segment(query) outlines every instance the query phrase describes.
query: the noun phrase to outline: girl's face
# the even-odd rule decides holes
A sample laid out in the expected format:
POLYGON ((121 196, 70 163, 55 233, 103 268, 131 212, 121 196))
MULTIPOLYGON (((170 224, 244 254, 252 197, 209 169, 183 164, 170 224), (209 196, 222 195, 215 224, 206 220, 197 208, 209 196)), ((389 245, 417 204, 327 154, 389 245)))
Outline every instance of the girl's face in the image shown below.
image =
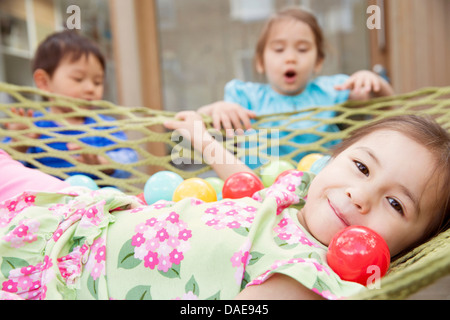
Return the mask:
POLYGON ((296 95, 301 93, 304 89, 309 80, 315 73, 319 72, 322 65, 322 61, 318 61, 318 53, 314 34, 309 25, 301 21, 289 19, 279 21, 273 24, 269 33, 263 55, 263 61, 257 61, 257 71, 265 74, 273 90, 283 95, 296 95))
POLYGON ((438 200, 439 180, 434 173, 435 161, 428 149, 401 133, 389 130, 378 130, 364 137, 343 151, 324 168, 313 181, 310 187, 306 204, 298 216, 301 223, 313 236, 327 246, 335 234, 350 225, 361 225, 372 229, 385 239, 393 256, 410 246, 421 238, 432 220, 433 210, 438 200))

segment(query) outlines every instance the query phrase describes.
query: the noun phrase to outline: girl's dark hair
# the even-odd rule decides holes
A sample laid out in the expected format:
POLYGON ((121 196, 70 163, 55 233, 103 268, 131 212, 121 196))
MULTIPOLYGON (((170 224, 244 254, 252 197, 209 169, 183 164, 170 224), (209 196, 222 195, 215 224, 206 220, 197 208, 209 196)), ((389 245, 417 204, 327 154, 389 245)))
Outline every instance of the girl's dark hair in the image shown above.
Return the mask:
POLYGON ((42 69, 48 73, 51 78, 55 71, 63 59, 69 57, 73 63, 83 56, 88 57, 89 54, 93 54, 99 61, 104 71, 105 71, 106 65, 105 58, 95 42, 81 35, 75 30, 66 30, 49 35, 41 44, 40 44, 36 51, 32 66, 32 73, 38 69, 42 69))
POLYGON ((426 241, 440 232, 449 228, 450 214, 450 133, 443 128, 430 117, 414 115, 402 115, 382 119, 357 129, 351 133, 350 137, 346 139, 333 150, 332 156, 335 157, 343 151, 362 138, 376 131, 383 130, 390 130, 399 132, 407 136, 428 149, 434 156, 436 165, 435 172, 440 180, 442 187, 437 196, 437 201, 433 215, 437 219, 432 219, 431 223, 418 243, 413 244, 414 247, 426 241))

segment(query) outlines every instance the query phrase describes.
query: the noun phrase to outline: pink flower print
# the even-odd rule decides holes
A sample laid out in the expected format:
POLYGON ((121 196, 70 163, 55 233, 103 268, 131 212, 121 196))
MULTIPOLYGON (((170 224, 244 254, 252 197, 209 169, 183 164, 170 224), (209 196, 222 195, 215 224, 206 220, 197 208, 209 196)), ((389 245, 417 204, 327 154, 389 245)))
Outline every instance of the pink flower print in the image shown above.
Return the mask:
POLYGON ((250 206, 248 206, 243 209, 246 210, 248 212, 256 212, 257 210, 257 208, 250 206))
POLYGON ((22 290, 26 290, 27 292, 33 285, 33 283, 29 277, 22 277, 18 279, 18 287, 22 288, 22 290))
POLYGON ((155 268, 163 273, 167 272, 172 268, 174 264, 180 265, 184 257, 184 253, 190 249, 190 245, 188 241, 192 236, 192 231, 187 228, 187 224, 181 220, 177 212, 172 211, 150 219, 145 222, 144 226, 149 229, 144 232, 137 232, 141 229, 137 226, 134 230, 138 233, 133 236, 131 240, 134 252, 134 257, 144 261, 144 267, 154 270, 155 268))
POLYGON ((27 233, 28 231, 28 227, 26 225, 20 224, 19 226, 14 229, 13 234, 14 234, 19 237, 24 237, 27 233))
POLYGON ((36 268, 37 267, 33 266, 29 265, 31 266, 24 267, 20 269, 20 272, 24 275, 29 275, 35 272, 36 268))
POLYGON ((150 251, 145 257, 144 260, 144 266, 153 270, 158 264, 159 263, 158 254, 150 251))
POLYGON ((179 250, 174 249, 169 255, 170 259, 170 263, 171 262, 174 264, 179 265, 184 258, 184 257, 183 253, 178 251, 179 250))
POLYGON ((239 222, 235 221, 231 222, 226 225, 231 229, 237 229, 241 227, 241 224, 239 222))
POLYGON ((99 277, 103 275, 104 267, 105 266, 101 263, 96 263, 93 268, 91 272, 91 275, 94 281, 98 279, 99 277))
POLYGON ((57 242, 63 233, 63 230, 62 229, 58 229, 53 235, 53 239, 56 243, 57 242))
POLYGON ((142 233, 143 233, 148 230, 148 225, 145 223, 140 223, 142 224, 138 224, 135 228, 135 232, 142 233))
POLYGON ((31 243, 37 240, 37 233, 39 229, 40 224, 37 220, 29 219, 25 219, 27 220, 22 220, 20 224, 2 238, 4 240, 10 243, 11 247, 16 248, 23 247, 27 243, 31 243))
POLYGON ((231 201, 226 201, 222 203, 224 206, 234 206, 235 204, 235 202, 231 201))
POLYGON ((169 238, 169 234, 167 233, 166 229, 162 229, 158 231, 156 236, 162 243, 165 240, 169 238))
POLYGON ((172 224, 178 223, 179 219, 179 215, 175 212, 171 212, 169 215, 169 216, 166 220, 170 221, 171 223, 172 221, 172 224))
POLYGON ((16 293, 18 290, 18 283, 13 281, 14 280, 10 280, 3 282, 2 286, 2 290, 11 293, 16 293))
POLYGON ((241 265, 242 257, 242 253, 243 252, 239 251, 235 253, 234 254, 230 260, 232 264, 232 267, 239 267, 241 265))
POLYGON ((10 212, 15 211, 16 207, 18 203, 17 201, 10 201, 8 205, 7 206, 7 207, 10 212))
POLYGON ((159 221, 155 218, 150 218, 152 219, 147 220, 145 224, 151 227, 152 227, 159 221))
POLYGON ((191 230, 183 229, 185 230, 180 231, 178 235, 178 239, 186 241, 192 237, 192 233, 191 230))
POLYGON ((136 247, 140 247, 145 241, 143 234, 139 233, 132 237, 132 245, 136 247))
POLYGON ((205 213, 212 214, 216 214, 220 211, 216 208, 214 207, 210 207, 212 208, 207 208, 209 209, 205 210, 205 213))
POLYGON ((35 195, 25 195, 24 200, 27 204, 34 204, 36 197, 35 195))
POLYGON ((292 184, 289 184, 287 188, 288 191, 293 192, 296 190, 296 186, 292 184))
POLYGON ((300 237, 300 243, 310 246, 316 246, 311 240, 306 237, 300 237))
MULTIPOLYGON (((159 247, 160 243, 157 238, 153 238, 146 241, 146 245, 145 247, 147 251, 156 251, 159 247)), ((145 242, 145 239, 144 240, 145 242)))
POLYGON ((278 224, 278 226, 282 228, 282 227, 286 226, 288 222, 287 219, 283 218, 283 220, 282 218, 278 224))
POLYGON ((286 240, 285 241, 290 239, 292 235, 290 234, 284 233, 280 233, 279 235, 278 233, 278 237, 282 240, 286 240))
POLYGON ((210 226, 214 226, 219 224, 220 221, 216 219, 210 219, 212 220, 208 220, 206 223, 206 225, 210 226))
POLYGON ((175 248, 177 248, 178 247, 180 242, 177 237, 168 236, 170 237, 167 239, 167 243, 170 247, 175 248))
POLYGON ((97 250, 97 252, 95 256, 96 261, 99 263, 106 260, 106 247, 105 245, 101 247, 97 250))
POLYGON ((233 210, 227 211, 225 214, 229 216, 233 216, 238 214, 238 213, 234 208, 233 210))
POLYGON ((98 209, 94 207, 92 207, 88 209, 87 212, 86 216, 91 219, 95 217, 97 215, 98 211, 98 209))
POLYGON ((157 269, 164 272, 167 272, 172 265, 172 262, 170 261, 170 257, 166 256, 160 256, 159 259, 158 265, 157 269))

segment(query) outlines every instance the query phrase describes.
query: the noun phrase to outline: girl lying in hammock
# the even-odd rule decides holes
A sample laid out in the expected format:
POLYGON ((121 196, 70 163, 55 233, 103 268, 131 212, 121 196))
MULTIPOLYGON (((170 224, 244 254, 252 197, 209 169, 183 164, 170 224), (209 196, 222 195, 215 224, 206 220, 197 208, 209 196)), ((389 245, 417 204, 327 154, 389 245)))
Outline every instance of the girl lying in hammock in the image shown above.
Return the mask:
MULTIPOLYGON (((185 199, 177 203, 161 201, 147 207, 135 197, 108 190, 92 191, 77 187, 70 187, 40 172, 23 167, 4 153, 0 153, 1 189, 6 183, 15 188, 0 204, 0 255, 1 259, 0 298, 7 299, 288 299, 344 298, 357 293, 365 287, 356 283, 341 280, 326 263, 327 246, 335 233, 348 226, 356 224, 366 226, 379 233, 386 240, 392 257, 424 241, 444 227, 449 219, 450 135, 432 121, 414 116, 403 116, 380 121, 357 130, 335 150, 332 160, 315 178, 307 172, 294 172, 268 188, 254 194, 252 198, 228 199, 208 204, 194 199, 185 199)), ((195 112, 179 113, 177 121, 166 123, 166 127, 180 130, 200 151, 209 148, 209 163, 224 176, 247 169, 240 163, 226 165, 229 154, 208 135, 204 126, 199 125, 201 136, 193 135, 194 123, 202 120, 195 112)))

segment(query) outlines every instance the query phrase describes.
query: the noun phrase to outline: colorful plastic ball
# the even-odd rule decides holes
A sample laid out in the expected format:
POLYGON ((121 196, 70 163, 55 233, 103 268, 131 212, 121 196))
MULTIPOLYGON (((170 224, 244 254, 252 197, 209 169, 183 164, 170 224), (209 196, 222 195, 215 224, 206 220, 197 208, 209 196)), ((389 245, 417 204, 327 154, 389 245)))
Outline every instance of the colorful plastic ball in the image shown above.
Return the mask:
POLYGON ((222 195, 224 199, 237 199, 246 197, 250 197, 256 192, 265 188, 261 180, 254 174, 247 172, 240 172, 232 175, 227 179, 225 181, 222 191, 222 195))
POLYGON ((175 190, 184 180, 181 176, 176 173, 169 171, 161 171, 152 175, 147 181, 145 185, 143 190, 145 201, 149 206, 158 201, 161 200, 171 201, 175 190))
POLYGON ((284 171, 283 172, 279 174, 277 178, 276 178, 274 183, 275 183, 282 178, 287 175, 293 172, 297 171, 299 171, 295 169, 292 169, 284 171))
POLYGON ((183 199, 188 198, 193 198, 201 200, 205 202, 212 202, 217 201, 217 197, 216 192, 212 186, 207 182, 203 179, 199 178, 192 178, 184 181, 178 186, 173 195, 173 201, 177 202, 183 199))
POLYGON ((295 169, 295 166, 290 163, 290 162, 283 160, 275 160, 264 166, 261 170, 261 175, 262 181, 264 186, 267 187, 271 186, 275 181, 278 176, 283 172, 289 170, 295 169))
POLYGON ((92 190, 98 190, 99 188, 96 183, 93 179, 85 175, 81 175, 79 174, 77 175, 73 175, 64 180, 72 186, 77 186, 86 187, 92 190))
POLYGON ((323 155, 318 153, 311 153, 313 154, 309 154, 303 157, 298 164, 297 169, 297 170, 302 171, 310 171, 310 170, 312 166, 315 162, 323 157, 323 155))
POLYGON ((388 246, 382 237, 371 229, 361 226, 350 226, 337 233, 330 242, 327 254, 327 261, 329 265, 343 280, 356 282, 366 286, 370 277, 378 274, 380 278, 387 272, 390 262, 390 254, 388 246))
POLYGON ((145 193, 141 193, 136 196, 136 197, 144 203, 146 204, 146 202, 144 194, 145 193))
POLYGON ((323 169, 328 163, 331 158, 332 157, 328 155, 324 155, 313 163, 309 171, 317 175, 319 172, 323 170, 323 169))
POLYGON ((221 179, 217 177, 209 177, 204 179, 214 188, 215 192, 216 190, 217 199, 220 200, 222 199, 222 191, 224 183, 225 182, 221 179))

